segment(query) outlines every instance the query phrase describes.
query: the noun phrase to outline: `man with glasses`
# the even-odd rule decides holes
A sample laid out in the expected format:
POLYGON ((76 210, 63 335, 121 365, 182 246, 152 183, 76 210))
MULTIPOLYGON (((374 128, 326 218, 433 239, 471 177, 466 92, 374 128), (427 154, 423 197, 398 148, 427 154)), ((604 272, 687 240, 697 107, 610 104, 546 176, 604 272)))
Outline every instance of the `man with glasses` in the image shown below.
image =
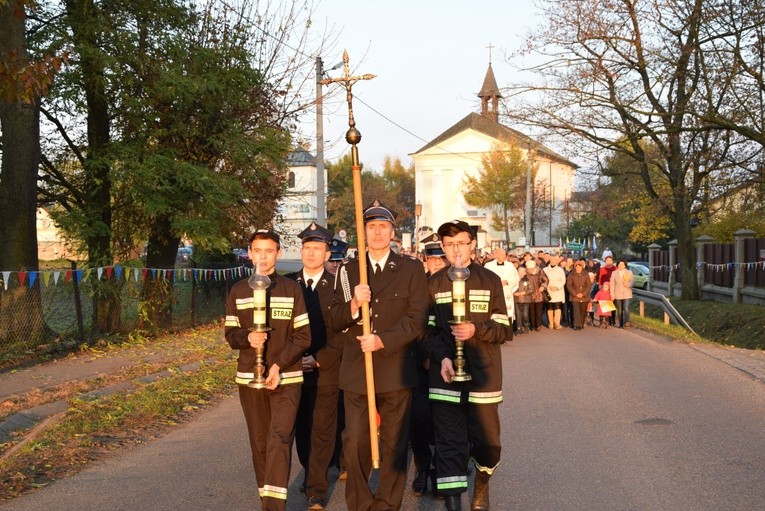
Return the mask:
POLYGON ((436 484, 439 494, 445 497, 447 511, 461 511, 461 496, 468 488, 468 460, 472 458, 476 468, 473 500, 470 508, 474 511, 485 511, 489 509, 489 480, 500 460, 501 446, 498 406, 502 399, 502 379, 501 344, 512 340, 512 329, 508 318, 502 283, 497 275, 470 260, 470 254, 475 249, 476 241, 472 229, 465 221, 454 220, 440 226, 438 230, 447 259, 452 266, 464 261, 471 274, 465 282, 465 306, 466 322, 454 324, 452 309, 452 284, 447 271, 439 271, 428 280, 431 304, 426 339, 430 361, 429 397, 431 401, 436 445, 436 484), (465 370, 473 378, 469 381, 451 381, 454 376, 455 340, 464 341, 465 370))

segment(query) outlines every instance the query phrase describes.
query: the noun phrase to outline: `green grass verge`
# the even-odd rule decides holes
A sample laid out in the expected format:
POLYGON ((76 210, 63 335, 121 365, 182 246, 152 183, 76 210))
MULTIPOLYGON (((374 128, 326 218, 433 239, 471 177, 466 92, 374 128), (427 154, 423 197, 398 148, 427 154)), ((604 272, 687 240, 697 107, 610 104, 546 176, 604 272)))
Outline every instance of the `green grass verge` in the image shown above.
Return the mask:
POLYGON ((170 426, 187 419, 197 410, 230 392, 233 387, 233 368, 231 360, 221 360, 188 374, 179 372, 162 380, 144 386, 133 392, 108 396, 93 401, 73 400, 71 407, 61 419, 53 423, 0 464, 0 493, 2 500, 10 499, 28 491, 45 486, 55 480, 75 474, 90 462, 97 461, 119 448, 143 443, 162 434, 170 426))
MULTIPOLYGON (((722 303, 708 300, 700 301, 681 300, 674 298, 672 304, 701 338, 707 341, 749 349, 765 349, 765 306, 758 305, 722 303)), ((637 300, 633 300, 632 317, 635 323, 676 339, 684 339, 693 338, 692 334, 675 325, 670 325, 668 329, 661 320, 663 313, 661 308, 646 305, 646 316, 655 320, 641 320, 637 314, 637 300)))

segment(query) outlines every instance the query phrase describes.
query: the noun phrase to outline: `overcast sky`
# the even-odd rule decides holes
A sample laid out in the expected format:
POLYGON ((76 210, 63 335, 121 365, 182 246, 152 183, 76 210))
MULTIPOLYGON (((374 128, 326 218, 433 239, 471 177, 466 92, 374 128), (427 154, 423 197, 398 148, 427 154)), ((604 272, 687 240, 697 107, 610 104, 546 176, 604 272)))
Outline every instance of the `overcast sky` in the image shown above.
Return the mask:
MULTIPOLYGON (((372 1, 322 0, 314 14, 314 25, 319 32, 328 26, 338 32, 337 54, 323 56, 324 66, 328 68, 341 61, 343 48, 349 51, 351 69, 354 74, 372 73, 378 76, 369 82, 359 82, 354 87, 354 117, 363 138, 359 146, 359 156, 366 169, 380 170, 385 156, 399 157, 406 166, 412 161, 409 156, 472 111, 479 111, 479 101, 476 95, 480 90, 489 62, 489 44, 493 45, 492 64, 499 88, 514 80, 514 71, 504 58, 507 52, 517 49, 527 31, 538 23, 532 0, 464 0, 406 0, 372 1)), ((348 128, 348 117, 344 94, 336 94, 333 102, 325 105, 325 160, 335 161, 349 150, 343 136, 348 128)), ((304 137, 315 137, 315 121, 310 114, 303 119, 304 137)), ((340 69, 330 73, 334 78, 343 75, 340 69)))

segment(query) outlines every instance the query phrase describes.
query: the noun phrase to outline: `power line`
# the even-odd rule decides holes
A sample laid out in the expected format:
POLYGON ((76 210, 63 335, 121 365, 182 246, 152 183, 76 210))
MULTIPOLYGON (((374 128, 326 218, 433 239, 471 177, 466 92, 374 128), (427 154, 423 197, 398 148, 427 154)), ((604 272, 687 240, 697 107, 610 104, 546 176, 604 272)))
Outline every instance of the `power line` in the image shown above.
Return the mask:
MULTIPOLYGON (((368 108, 390 123, 408 134, 427 144, 431 142, 414 133, 388 117, 361 99, 357 96, 354 96, 354 99, 365 105, 368 108)), ((432 146, 438 148, 446 153, 469 160, 470 161, 478 163, 482 163, 482 161, 463 154, 453 152, 437 144, 432 146)))

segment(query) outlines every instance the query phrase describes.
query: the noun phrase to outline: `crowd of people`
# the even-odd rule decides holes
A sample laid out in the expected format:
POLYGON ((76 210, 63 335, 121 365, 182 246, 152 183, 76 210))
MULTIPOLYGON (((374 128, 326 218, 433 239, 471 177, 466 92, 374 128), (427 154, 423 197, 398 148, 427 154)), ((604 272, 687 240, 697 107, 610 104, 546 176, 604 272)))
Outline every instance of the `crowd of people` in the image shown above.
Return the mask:
POLYGON ((602 265, 597 259, 578 258, 540 251, 535 254, 525 252, 510 256, 504 248, 498 248, 476 259, 500 276, 504 287, 508 311, 514 322, 514 334, 521 335, 547 328, 551 330, 559 330, 565 327, 580 331, 585 325, 605 327, 612 326, 622 328, 631 326, 629 309, 632 298, 634 275, 624 259, 615 262, 609 250, 602 265))
POLYGON ((346 245, 323 226, 313 223, 300 233, 302 269, 285 277, 274 270, 282 249, 279 235, 270 229, 260 229, 251 235, 248 251, 256 274, 269 277, 265 298, 257 294, 254 283, 244 279, 232 287, 226 306, 225 337, 231 348, 238 351, 236 382, 248 432, 254 470, 263 511, 285 511, 293 441, 304 472, 301 487, 309 510, 325 510, 331 466, 337 467, 345 484, 346 508, 359 511, 400 510, 406 483, 408 450, 411 446, 416 471, 411 490, 420 497, 430 489, 443 500, 446 511, 459 511, 474 470, 471 511, 490 510, 489 482, 499 463, 501 452, 499 406, 502 400, 501 344, 539 329, 583 328, 584 322, 628 326, 631 273, 622 262, 615 266, 611 257, 601 269, 591 262, 542 253, 513 256, 498 248, 488 260, 478 260, 475 233, 464 221, 449 221, 423 241, 424 249, 417 257, 393 251, 396 213, 376 201, 364 210, 365 263, 345 256, 346 245), (370 485, 371 469, 379 465, 379 478, 374 492, 370 485), (369 400, 367 380, 371 370, 375 400, 369 400), (372 459, 373 438, 379 441, 379 459, 372 459), (377 427, 370 432, 370 419, 377 415, 377 427), (462 278, 455 278, 453 269, 460 269, 462 278))

